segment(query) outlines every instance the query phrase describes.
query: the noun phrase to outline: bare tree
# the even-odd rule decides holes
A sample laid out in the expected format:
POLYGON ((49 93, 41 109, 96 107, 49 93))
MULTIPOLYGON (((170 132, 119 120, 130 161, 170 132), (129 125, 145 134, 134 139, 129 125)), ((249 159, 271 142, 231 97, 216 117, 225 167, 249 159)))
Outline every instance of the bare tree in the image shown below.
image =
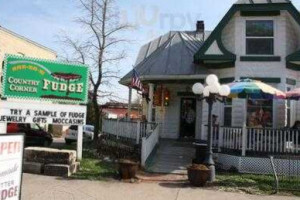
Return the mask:
POLYGON ((118 78, 118 70, 116 64, 125 57, 125 52, 123 46, 124 43, 129 41, 121 37, 121 33, 131 28, 131 26, 127 24, 121 24, 117 10, 115 0, 79 0, 81 11, 82 9, 82 16, 76 20, 77 24, 87 33, 76 40, 68 36, 63 36, 59 39, 69 48, 69 53, 68 60, 90 65, 90 86, 91 84, 90 92, 95 121, 94 141, 97 141, 100 128, 101 112, 98 106, 98 102, 99 98, 114 96, 112 91, 105 91, 101 86, 106 85, 108 89, 111 85, 111 79, 118 78))

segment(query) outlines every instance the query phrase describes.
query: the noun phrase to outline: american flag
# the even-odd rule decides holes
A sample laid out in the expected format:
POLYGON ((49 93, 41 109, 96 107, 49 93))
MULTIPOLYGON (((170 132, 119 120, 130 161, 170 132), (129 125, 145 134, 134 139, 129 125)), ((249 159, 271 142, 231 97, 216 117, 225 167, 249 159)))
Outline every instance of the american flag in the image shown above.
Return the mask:
POLYGON ((139 91, 145 92, 144 91, 143 86, 141 82, 138 74, 136 70, 134 68, 133 70, 132 80, 131 83, 131 87, 139 91))

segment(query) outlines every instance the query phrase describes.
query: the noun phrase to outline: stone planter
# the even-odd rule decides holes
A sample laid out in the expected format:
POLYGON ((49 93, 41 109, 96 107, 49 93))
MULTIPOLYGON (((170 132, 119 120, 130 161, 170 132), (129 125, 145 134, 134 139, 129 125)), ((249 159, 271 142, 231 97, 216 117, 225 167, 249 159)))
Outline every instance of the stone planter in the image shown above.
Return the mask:
POLYGON ((136 177, 136 175, 138 168, 139 163, 129 160, 122 159, 118 161, 119 167, 119 172, 121 179, 125 180, 127 179, 131 179, 136 177))
POLYGON ((205 186, 205 185, 209 178, 210 174, 210 170, 204 165, 193 164, 187 168, 188 170, 188 177, 190 184, 197 187, 201 187, 205 186))

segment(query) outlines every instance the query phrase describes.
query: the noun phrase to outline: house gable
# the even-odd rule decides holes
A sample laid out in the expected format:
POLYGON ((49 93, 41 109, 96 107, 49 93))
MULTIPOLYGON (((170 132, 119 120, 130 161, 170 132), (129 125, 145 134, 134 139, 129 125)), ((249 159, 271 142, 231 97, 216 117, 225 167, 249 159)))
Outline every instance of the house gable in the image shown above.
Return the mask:
MULTIPOLYGON (((223 42, 224 42, 223 33, 226 27, 238 12, 242 17, 247 16, 276 16, 280 15, 280 11, 287 11, 297 24, 297 26, 300 26, 300 14, 290 1, 286 0, 270 1, 265 1, 261 0, 259 4, 257 0, 255 1, 242 0, 233 5, 226 14, 199 50, 194 56, 194 63, 207 63, 214 62, 220 64, 216 61, 229 62, 236 62, 236 55, 228 47, 226 48, 223 42), (218 51, 213 52, 209 50, 214 48, 216 41, 222 53, 221 55, 218 51)), ((291 60, 296 59, 300 62, 300 50, 287 57, 287 64, 291 60)), ((271 56, 272 58, 268 58, 264 57, 262 61, 281 61, 277 57, 271 56)), ((260 57, 253 56, 253 61, 260 61, 260 57)), ((213 68, 216 67, 213 65, 209 65, 213 68)), ((252 59, 252 55, 250 59, 252 59)), ((245 59, 248 60, 248 58, 245 59)))

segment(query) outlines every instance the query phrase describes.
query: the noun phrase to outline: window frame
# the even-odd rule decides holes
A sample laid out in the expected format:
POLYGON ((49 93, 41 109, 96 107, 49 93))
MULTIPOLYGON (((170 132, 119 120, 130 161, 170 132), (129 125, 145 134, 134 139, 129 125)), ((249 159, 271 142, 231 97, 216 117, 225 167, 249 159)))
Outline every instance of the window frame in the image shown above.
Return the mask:
POLYGON ((276 31, 275 24, 275 20, 273 19, 267 18, 269 19, 246 19, 245 22, 245 54, 249 56, 274 56, 275 54, 275 39, 276 31), (247 36, 247 22, 251 22, 252 21, 268 21, 272 22, 273 26, 273 35, 271 36, 247 36), (273 43, 272 48, 272 53, 266 54, 252 53, 248 53, 247 50, 247 43, 248 39, 272 39, 273 43))

